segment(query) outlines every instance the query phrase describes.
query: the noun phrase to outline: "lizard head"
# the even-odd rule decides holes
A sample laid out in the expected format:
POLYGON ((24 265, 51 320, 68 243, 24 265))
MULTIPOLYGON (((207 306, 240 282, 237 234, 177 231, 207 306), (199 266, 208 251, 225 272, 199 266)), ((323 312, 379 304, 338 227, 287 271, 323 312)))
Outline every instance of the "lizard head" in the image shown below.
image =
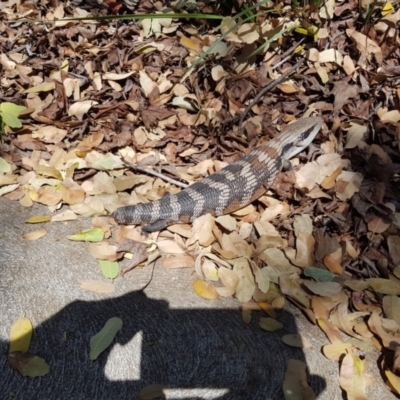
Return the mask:
POLYGON ((322 126, 323 120, 319 117, 313 117, 307 118, 300 119, 293 123, 287 126, 280 136, 282 146, 281 151, 282 157, 287 160, 289 160, 309 146, 316 136, 322 126))

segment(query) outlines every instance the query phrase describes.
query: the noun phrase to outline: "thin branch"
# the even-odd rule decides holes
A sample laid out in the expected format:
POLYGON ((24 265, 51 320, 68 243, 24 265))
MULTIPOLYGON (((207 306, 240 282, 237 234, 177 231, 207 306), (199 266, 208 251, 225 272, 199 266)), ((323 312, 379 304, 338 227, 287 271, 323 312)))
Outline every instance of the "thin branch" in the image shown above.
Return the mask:
POLYGON ((263 88, 256 96, 253 100, 246 108, 242 114, 240 118, 238 126, 241 130, 241 126, 246 116, 252 108, 261 98, 265 93, 271 90, 280 83, 291 75, 294 70, 295 70, 306 61, 305 58, 301 58, 297 63, 275 80, 273 81, 268 85, 263 88))
POLYGON ((173 179, 161 173, 159 173, 155 171, 151 168, 143 167, 127 162, 121 154, 120 155, 124 164, 131 169, 135 171, 138 171, 143 172, 152 176, 154 176, 180 187, 185 188, 189 186, 189 185, 173 179))

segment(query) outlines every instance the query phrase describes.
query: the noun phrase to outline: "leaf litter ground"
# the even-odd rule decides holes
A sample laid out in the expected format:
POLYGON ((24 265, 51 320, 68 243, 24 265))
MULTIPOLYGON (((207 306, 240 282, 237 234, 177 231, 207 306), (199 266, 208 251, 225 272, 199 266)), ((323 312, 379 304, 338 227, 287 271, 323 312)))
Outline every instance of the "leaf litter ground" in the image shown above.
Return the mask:
MULTIPOLYGON (((107 2, 54 3, 7 1, 0 4, 2 112, 3 130, 0 159, 0 194, 29 208, 35 202, 48 205, 52 223, 93 217, 93 230, 77 234, 74 240, 86 240, 92 255, 101 261, 101 270, 111 281, 133 268, 157 262, 167 268, 195 268, 199 277, 193 283, 194 292, 209 300, 232 295, 240 301, 244 323, 258 317, 262 330, 280 330, 279 312, 287 298, 298 306, 326 335, 329 343, 321 349, 325 357, 340 362, 340 384, 350 399, 366 398, 365 387, 372 381, 364 367, 373 361, 371 349, 379 349, 381 373, 391 391, 400 394, 400 218, 398 201, 400 94, 399 38, 394 27, 400 16, 400 11, 388 3, 369 14, 355 2, 335 3, 328 1, 322 6, 296 10, 281 3, 255 6, 256 16, 236 25, 233 14, 213 3, 197 3, 195 12, 226 15, 220 31, 208 20, 168 19, 85 21, 63 21, 62 18, 98 16, 128 12, 161 12, 166 6, 160 2, 107 2), (326 123, 308 153, 293 160, 294 169, 279 175, 271 190, 254 203, 230 215, 215 218, 207 214, 190 225, 173 225, 162 231, 144 237, 139 227, 117 226, 108 215, 120 206, 154 200, 181 189, 165 180, 127 168, 127 163, 155 170, 182 183, 192 183, 236 160, 239 156, 267 140, 292 120, 315 113, 322 115, 326 123), (304 66, 257 102, 240 132, 235 119, 261 90, 291 66, 287 57, 295 51, 307 58, 304 66), (12 130, 6 123, 16 121, 9 103, 28 108, 19 115, 22 127, 12 130), (19 18, 60 20, 53 24, 14 22, 19 18), (188 72, 187 68, 211 46, 212 52, 188 72)), ((108 294, 118 282, 77 281, 83 289, 108 294)), ((304 365, 290 364, 283 390, 293 390, 290 377, 295 373, 306 386, 304 365)), ((288 345, 307 346, 305 338, 283 336, 288 345)), ((36 240, 47 233, 43 228, 27 233, 23 240, 36 240)), ((28 223, 45 224, 49 217, 34 216, 28 223)), ((182 12, 178 4, 172 4, 171 12, 182 12)), ((314 398, 309 387, 306 398, 314 398)))

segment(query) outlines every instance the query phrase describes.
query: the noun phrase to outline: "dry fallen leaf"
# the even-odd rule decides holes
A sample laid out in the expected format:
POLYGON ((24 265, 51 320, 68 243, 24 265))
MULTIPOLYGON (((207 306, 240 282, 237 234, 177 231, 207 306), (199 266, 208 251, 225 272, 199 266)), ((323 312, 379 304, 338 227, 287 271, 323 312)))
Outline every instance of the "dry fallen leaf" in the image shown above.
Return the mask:
POLYGON ((198 279, 193 282, 193 288, 196 294, 208 300, 214 300, 218 298, 219 297, 218 293, 212 285, 207 283, 202 280, 198 279))
POLYGON ((303 361, 293 359, 289 359, 288 363, 283 384, 283 390, 285 399, 293 399, 312 400, 316 399, 316 396, 312 389, 309 385, 307 381, 307 375, 306 371, 307 367, 303 361))
POLYGON ((23 236, 24 239, 32 241, 35 240, 39 239, 46 235, 47 235, 47 231, 44 229, 39 229, 41 230, 34 231, 27 233, 26 232, 23 236))
POLYGON ((363 373, 364 366, 360 358, 355 355, 351 354, 347 354, 343 359, 341 364, 340 371, 340 376, 339 376, 341 388, 345 391, 349 400, 367 400, 365 392, 366 385, 365 380, 363 373))
POLYGON ((79 280, 78 283, 81 288, 85 290, 97 293, 109 294, 115 291, 115 287, 113 283, 109 282, 98 281, 92 280, 79 280))

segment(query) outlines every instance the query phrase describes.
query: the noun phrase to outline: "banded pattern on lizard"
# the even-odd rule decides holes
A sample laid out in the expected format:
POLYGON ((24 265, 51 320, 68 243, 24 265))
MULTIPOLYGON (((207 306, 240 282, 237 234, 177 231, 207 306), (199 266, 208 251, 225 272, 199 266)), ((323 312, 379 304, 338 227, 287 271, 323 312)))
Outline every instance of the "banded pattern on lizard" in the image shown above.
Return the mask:
POLYGON ((121 224, 135 224, 146 223, 142 230, 149 232, 160 230, 171 224, 179 222, 189 223, 196 218, 207 213, 217 216, 233 212, 249 204, 266 192, 278 174, 291 158, 309 146, 321 128, 323 121, 320 117, 302 118, 287 126, 281 133, 264 145, 255 148, 235 162, 225 167, 219 171, 189 186, 175 195, 166 195, 156 201, 118 208, 113 214, 115 221, 121 224))

